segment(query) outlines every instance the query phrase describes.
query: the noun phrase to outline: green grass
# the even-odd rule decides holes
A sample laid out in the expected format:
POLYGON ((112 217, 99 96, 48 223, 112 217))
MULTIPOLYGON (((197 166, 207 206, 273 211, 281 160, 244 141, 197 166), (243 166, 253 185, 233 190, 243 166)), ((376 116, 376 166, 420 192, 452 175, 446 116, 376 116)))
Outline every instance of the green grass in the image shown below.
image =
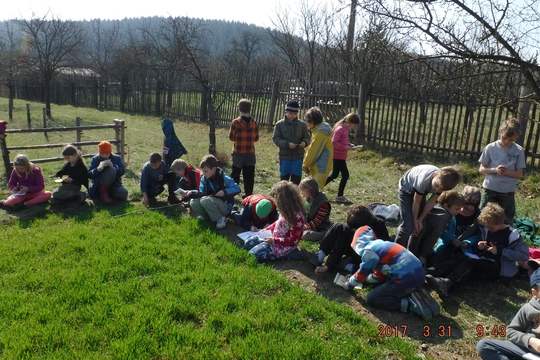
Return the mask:
MULTIPOLYGON (((440 301, 443 311, 429 326, 453 326, 452 338, 425 338, 422 334, 423 324, 420 318, 366 307, 364 290, 347 297, 324 277, 301 273, 299 269, 275 271, 270 267, 255 264, 243 250, 171 207, 154 214, 140 204, 139 176, 141 167, 151 152, 162 150, 161 118, 115 112, 53 105, 53 120, 63 126, 73 125, 78 115, 84 125, 109 124, 116 118, 125 120, 127 149, 125 184, 130 192, 128 203, 103 208, 98 205, 78 208, 76 213, 54 210, 48 205, 38 205, 22 210, 0 209, 0 222, 5 230, 1 238, 0 287, 0 358, 202 358, 351 358, 366 359, 451 358, 455 353, 462 358, 475 358, 476 325, 492 326, 508 324, 519 307, 530 297, 527 280, 517 280, 509 287, 495 283, 470 282, 443 301, 431 292, 440 301), (378 336, 377 325, 401 326, 407 324, 412 337, 407 340, 378 336)), ((344 195, 356 203, 367 205, 374 202, 397 203, 397 184, 401 175, 412 166, 425 163, 441 166, 456 164, 463 170, 466 185, 482 186, 476 158, 437 156, 404 149, 398 151, 367 143, 364 149, 349 153, 348 165, 351 176, 344 195)), ((262 129, 257 147, 255 192, 267 194, 273 184, 279 180, 277 150, 271 139, 271 131, 262 129)), ((538 168, 527 168, 516 193, 517 215, 540 223, 540 184, 538 168)), ((189 151, 182 159, 197 165, 208 150, 208 127, 202 124, 175 122, 176 133, 189 151)), ((216 132, 218 155, 229 174, 231 146, 227 128, 218 128, 216 132)), ((8 134, 7 146, 48 143, 42 134, 8 134)), ((25 102, 16 101, 15 118, 7 123, 9 129, 26 128, 25 102)), ((57 188, 52 179, 62 162, 41 163, 48 191, 57 188)), ((110 131, 83 132, 83 141, 113 139, 114 134, 110 131)), ((26 151, 31 159, 59 156, 59 148, 26 151)), ((332 221, 345 221, 346 206, 332 202, 332 221)), ((74 141, 75 133, 50 134, 49 143, 74 141)), ((324 188, 330 200, 337 196, 338 180, 324 188)), ((0 119, 7 119, 7 100, 0 97, 0 119)), ((0 184, 0 198, 8 196, 5 177, 0 184)), ((83 147, 84 154, 95 154, 96 146, 83 147)), ((39 114, 41 104, 31 103, 32 113, 39 114)), ((389 232, 394 233, 397 224, 389 224, 389 232)), ((301 243, 315 250, 318 244, 301 243)))
POLYGON ((25 227, 14 225, 5 228, 5 239, 0 242, 0 267, 2 285, 0 289, 0 356, 5 359, 38 358, 71 359, 129 359, 229 359, 233 358, 288 359, 349 359, 353 358, 378 359, 398 353, 401 358, 416 358, 414 346, 399 339, 382 339, 377 337, 376 327, 345 306, 308 292, 293 284, 267 266, 259 265, 244 251, 195 220, 182 218, 172 219, 154 211, 116 218, 103 209, 89 221, 81 222, 50 216, 43 220, 37 220, 25 227))

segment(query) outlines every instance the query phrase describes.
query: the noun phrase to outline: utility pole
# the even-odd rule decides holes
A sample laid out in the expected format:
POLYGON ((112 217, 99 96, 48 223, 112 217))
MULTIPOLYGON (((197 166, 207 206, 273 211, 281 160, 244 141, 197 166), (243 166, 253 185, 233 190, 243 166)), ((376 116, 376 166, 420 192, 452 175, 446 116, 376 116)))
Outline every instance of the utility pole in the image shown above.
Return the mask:
POLYGON ((349 54, 352 50, 354 41, 355 25, 356 14, 357 0, 351 0, 351 5, 349 22, 347 40, 346 45, 346 49, 349 54))

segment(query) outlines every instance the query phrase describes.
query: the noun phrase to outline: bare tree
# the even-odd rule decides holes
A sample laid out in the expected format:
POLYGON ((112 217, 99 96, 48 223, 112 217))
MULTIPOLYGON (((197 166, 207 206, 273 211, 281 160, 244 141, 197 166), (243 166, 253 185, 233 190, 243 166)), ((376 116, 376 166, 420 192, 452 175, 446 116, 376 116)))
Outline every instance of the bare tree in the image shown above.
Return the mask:
POLYGON ((38 70, 41 77, 44 83, 45 91, 45 102, 47 115, 51 116, 51 82, 59 73, 64 68, 73 67, 77 65, 78 56, 80 55, 80 48, 83 43, 84 36, 83 29, 79 23, 72 21, 64 21, 54 17, 50 19, 46 15, 40 18, 34 18, 30 20, 17 20, 21 27, 22 31, 27 37, 29 41, 31 53, 35 61, 34 65, 38 70))
POLYGON ((8 21, 9 22, 4 22, 4 28, 2 32, 0 32, 0 67, 2 70, 0 73, 0 82, 4 83, 7 87, 9 92, 8 96, 9 100, 8 107, 8 116, 11 121, 13 118, 13 101, 15 96, 16 86, 16 82, 24 73, 27 66, 27 59, 25 55, 22 38, 20 32, 14 29, 13 23, 8 21))
POLYGON ((480 0, 473 2, 467 2, 460 0, 434 1, 411 1, 369 0, 358 4, 374 15, 391 20, 399 33, 417 44, 414 51, 428 57, 439 57, 494 65, 498 70, 503 69, 518 71, 523 75, 528 85, 535 93, 540 93, 540 87, 538 77, 540 66, 537 61, 540 48, 538 41, 540 33, 540 14, 536 1, 488 0, 480 0))

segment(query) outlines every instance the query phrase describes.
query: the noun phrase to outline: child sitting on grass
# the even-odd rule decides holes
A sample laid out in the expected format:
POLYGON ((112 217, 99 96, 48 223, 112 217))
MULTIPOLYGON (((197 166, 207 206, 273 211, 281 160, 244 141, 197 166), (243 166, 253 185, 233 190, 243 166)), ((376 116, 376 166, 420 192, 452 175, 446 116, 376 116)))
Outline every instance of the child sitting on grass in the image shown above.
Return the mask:
POLYGON ((308 177, 300 182, 299 187, 307 203, 308 213, 302 237, 303 240, 310 241, 321 241, 324 237, 327 230, 331 225, 329 218, 331 210, 331 205, 326 196, 320 189, 317 181, 313 177, 308 177))
POLYGON ((259 194, 249 195, 242 200, 243 209, 239 211, 234 210, 230 213, 235 223, 242 226, 248 230, 257 231, 276 221, 278 219, 278 215, 275 202, 271 198, 259 194))
POLYGON ((506 329, 506 332, 508 340, 484 339, 480 340, 476 347, 478 354, 483 360, 500 359, 522 359, 528 352, 540 357, 540 336, 539 332, 540 316, 540 269, 534 272, 530 278, 530 282, 532 298, 520 308, 506 329))
POLYGON ((377 239, 389 239, 388 231, 383 220, 376 217, 372 213, 367 207, 360 205, 351 205, 347 214, 346 223, 334 223, 327 232, 320 245, 320 249, 318 254, 309 253, 305 248, 302 248, 302 253, 304 257, 316 266, 315 273, 321 275, 336 267, 341 266, 347 271, 352 272, 357 268, 361 260, 357 253, 352 249, 350 245, 356 230, 361 227, 367 225, 374 231, 374 234, 377 239), (322 261, 328 256, 324 265, 322 261))
POLYGON ((81 192, 81 186, 88 188, 89 184, 87 168, 80 152, 74 145, 66 145, 61 152, 66 162, 62 168, 56 173, 56 177, 61 181, 61 185, 57 190, 53 192, 51 202, 62 202, 68 200, 76 200, 81 203, 85 201, 86 196, 85 192, 81 192))
POLYGON ((270 261, 279 259, 284 257, 296 249, 301 238, 304 225, 304 214, 305 210, 299 188, 291 182, 283 180, 273 186, 269 195, 275 200, 279 213, 278 220, 270 225, 264 230, 271 230, 272 235, 264 239, 260 239, 256 236, 248 238, 245 242, 245 248, 260 261, 270 261))
MULTIPOLYGON (((171 171, 173 171, 180 180, 178 182, 178 186, 179 190, 195 190, 199 189, 201 180, 203 176, 201 170, 197 168, 190 164, 188 165, 184 160, 180 159, 175 159, 172 163, 171 167, 171 171)), ((183 197, 182 200, 187 201, 192 200, 188 197, 183 197)), ((182 192, 178 190, 174 192, 176 193, 182 192)))
POLYGON ((197 213, 202 220, 209 220, 215 223, 217 229, 221 229, 225 228, 227 220, 227 216, 230 212, 234 202, 234 198, 240 191, 240 187, 230 177, 226 175, 222 169, 218 167, 218 160, 212 155, 206 155, 199 164, 204 177, 201 181, 199 190, 181 190, 179 194, 185 197, 193 196, 189 206, 197 213))
POLYGON ((140 188, 143 196, 142 201, 142 205, 149 205, 150 202, 155 200, 155 197, 164 191, 164 184, 167 184, 169 193, 168 198, 168 204, 177 204, 180 202, 174 192, 176 189, 176 175, 168 170, 169 169, 159 153, 152 153, 149 158, 149 161, 145 163, 142 169, 140 184, 140 188))

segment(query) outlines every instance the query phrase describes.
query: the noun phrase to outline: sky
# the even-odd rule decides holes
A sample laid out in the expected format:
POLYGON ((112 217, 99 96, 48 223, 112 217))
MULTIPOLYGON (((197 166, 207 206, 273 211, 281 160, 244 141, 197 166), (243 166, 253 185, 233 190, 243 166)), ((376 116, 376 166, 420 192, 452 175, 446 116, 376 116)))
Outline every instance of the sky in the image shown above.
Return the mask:
POLYGON ((152 16, 185 16, 193 18, 212 19, 218 19, 232 21, 238 21, 266 27, 273 27, 270 19, 275 12, 280 3, 287 4, 284 0, 181 0, 177 1, 165 0, 138 1, 116 0, 69 1, 65 0, 11 0, 3 2, 0 11, 0 21, 18 18, 30 19, 33 13, 40 17, 49 12, 56 18, 64 20, 119 19, 152 16))

